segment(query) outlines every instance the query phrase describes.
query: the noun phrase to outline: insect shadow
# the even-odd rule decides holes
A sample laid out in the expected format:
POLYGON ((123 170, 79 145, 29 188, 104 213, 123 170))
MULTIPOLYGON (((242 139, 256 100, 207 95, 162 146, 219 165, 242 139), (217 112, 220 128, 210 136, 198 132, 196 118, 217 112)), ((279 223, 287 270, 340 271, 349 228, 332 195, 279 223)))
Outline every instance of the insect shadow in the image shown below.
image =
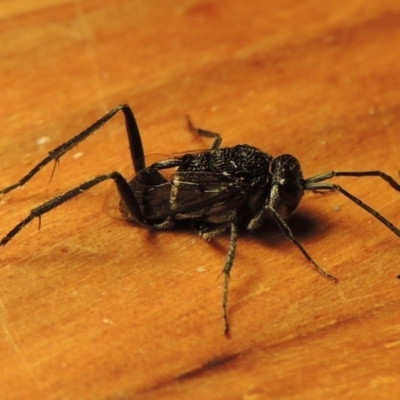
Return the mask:
POLYGON ((0 246, 4 246, 30 222, 55 208, 106 180, 114 180, 120 196, 119 211, 124 219, 156 230, 176 228, 181 222, 188 223, 204 239, 209 240, 226 231, 230 232, 230 242, 223 270, 224 279, 222 304, 225 333, 229 337, 229 326, 227 309, 230 274, 235 256, 239 228, 253 231, 263 224, 268 216, 277 224, 286 239, 290 240, 322 276, 336 282, 336 278, 321 268, 294 236, 286 221, 299 204, 305 191, 324 192, 338 191, 382 223, 400 238, 400 230, 372 208, 337 184, 324 182, 336 176, 359 177, 380 177, 396 191, 400 191, 400 185, 390 176, 380 171, 330 171, 304 179, 299 161, 293 155, 285 154, 275 157, 249 145, 220 148, 222 139, 219 134, 194 127, 188 117, 188 126, 194 133, 213 140, 210 150, 184 153, 146 165, 141 136, 132 111, 128 105, 118 105, 88 128, 56 148, 20 180, 0 191, 0 195, 5 194, 25 184, 46 165, 53 161, 57 162, 66 153, 95 132, 120 111, 124 113, 132 163, 135 173, 134 177, 128 181, 117 171, 97 176, 36 207, 0 240, 0 246))

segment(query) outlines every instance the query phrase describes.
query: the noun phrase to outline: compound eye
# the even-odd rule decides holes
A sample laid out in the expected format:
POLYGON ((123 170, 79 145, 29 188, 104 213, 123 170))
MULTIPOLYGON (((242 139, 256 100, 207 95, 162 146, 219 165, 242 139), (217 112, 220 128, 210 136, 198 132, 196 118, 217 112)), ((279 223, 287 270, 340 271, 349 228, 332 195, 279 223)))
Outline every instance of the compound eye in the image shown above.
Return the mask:
POLYGON ((296 158, 288 154, 277 156, 273 161, 271 167, 271 171, 273 182, 272 188, 277 191, 272 202, 275 209, 280 210, 281 215, 289 216, 299 204, 304 192, 302 184, 303 179, 300 164, 296 158))
POLYGON ((279 185, 280 189, 280 193, 285 196, 291 196, 298 192, 298 185, 296 181, 291 179, 286 179, 284 178, 280 180, 279 185))
POLYGON ((278 188, 279 194, 284 204, 291 210, 295 209, 299 203, 303 194, 303 189, 297 180, 289 179, 284 179, 284 178, 279 181, 278 188))

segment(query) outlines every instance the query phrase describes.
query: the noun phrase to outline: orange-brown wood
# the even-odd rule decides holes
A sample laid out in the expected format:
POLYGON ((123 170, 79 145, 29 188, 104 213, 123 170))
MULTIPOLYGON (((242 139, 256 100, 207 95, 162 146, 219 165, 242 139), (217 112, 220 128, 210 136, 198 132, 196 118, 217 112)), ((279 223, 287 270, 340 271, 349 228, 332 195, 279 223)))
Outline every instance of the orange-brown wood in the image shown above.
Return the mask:
MULTIPOLYGON (((209 244, 189 231, 154 232, 111 218, 101 210, 109 185, 105 183, 44 216, 40 233, 36 220, 0 251, 0 398, 9 399, 353 399, 400 398, 400 293, 399 238, 340 194, 307 194, 295 215, 288 220, 297 238, 324 268, 339 278, 338 285, 323 279, 273 225, 253 234, 241 233, 231 281, 229 305, 232 338, 223 336, 221 271, 230 239, 225 235, 209 244)), ((147 154, 176 152, 209 147, 208 140, 193 140, 184 124, 188 112, 198 126, 222 133, 225 146, 247 143, 274 154, 290 153, 299 157, 306 177, 325 171, 381 169, 397 178, 400 167, 400 5, 397 0, 366 1, 235 1, 167 0, 162 2, 130 0, 2 2, 0 33, 0 85, 1 89, 0 188, 17 181, 53 148, 82 130, 117 104, 129 103, 135 111, 147 154)), ((1 238, 37 205, 98 174, 122 169, 131 163, 121 115, 62 159, 49 185, 52 166, 48 166, 23 189, 4 195, 0 203, 1 238)), ((399 226, 400 194, 377 178, 342 178, 337 181, 399 226)))

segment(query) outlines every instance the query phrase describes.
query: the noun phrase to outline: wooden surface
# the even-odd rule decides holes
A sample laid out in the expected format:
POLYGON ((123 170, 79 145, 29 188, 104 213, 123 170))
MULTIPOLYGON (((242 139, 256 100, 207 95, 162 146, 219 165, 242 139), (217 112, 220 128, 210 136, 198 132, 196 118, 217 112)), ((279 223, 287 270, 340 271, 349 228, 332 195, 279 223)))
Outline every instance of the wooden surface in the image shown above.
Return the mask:
MULTIPOLYGON (((106 182, 42 218, 41 232, 36 220, 0 251, 0 399, 396 399, 400 398, 400 268, 400 239, 340 194, 318 195, 308 193, 290 223, 296 236, 322 266, 341 280, 336 285, 320 277, 294 246, 284 240, 276 226, 266 227, 254 235, 241 233, 231 281, 229 304, 232 338, 224 337, 221 313, 222 281, 220 276, 230 238, 223 236, 210 245, 190 231, 152 232, 109 217, 101 208, 109 186, 106 182)), ((2 1, 0 16, 0 85, 1 89, 0 188, 15 182, 55 147, 89 125, 119 103, 130 103, 139 123, 147 155, 209 147, 208 141, 194 140, 186 130, 184 116, 189 113, 197 125, 222 133, 226 147, 245 142, 273 154, 290 153, 299 157, 306 177, 329 170, 382 170, 397 178, 400 167, 400 4, 397 0, 365 1, 234 1, 168 0, 163 2, 130 0, 108 1, 2 1)), ((48 166, 22 190, 17 190, 1 198, 1 237, 29 213, 30 209, 95 175, 125 168, 131 162, 121 115, 61 160, 49 185, 52 166, 48 166)), ((400 194, 377 178, 335 180, 399 226, 400 194)))

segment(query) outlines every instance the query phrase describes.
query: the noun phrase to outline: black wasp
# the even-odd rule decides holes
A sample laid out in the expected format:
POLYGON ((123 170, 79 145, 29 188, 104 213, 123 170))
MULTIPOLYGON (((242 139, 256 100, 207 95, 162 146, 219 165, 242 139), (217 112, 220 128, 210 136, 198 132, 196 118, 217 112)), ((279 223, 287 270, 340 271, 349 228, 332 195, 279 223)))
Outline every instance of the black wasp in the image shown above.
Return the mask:
POLYGON ((400 185, 391 177, 380 171, 348 172, 330 171, 304 180, 299 162, 294 156, 287 154, 274 157, 249 145, 239 145, 227 148, 220 148, 222 139, 219 134, 195 128, 188 119, 190 129, 200 135, 214 139, 210 151, 190 153, 156 162, 146 167, 140 132, 129 105, 120 105, 113 109, 90 127, 50 152, 48 156, 18 182, 0 191, 2 195, 25 184, 48 163, 55 161, 96 131, 122 109, 124 115, 135 176, 129 182, 118 172, 113 172, 96 177, 58 196, 31 210, 31 214, 13 228, 0 242, 0 246, 4 246, 26 225, 35 218, 41 216, 105 180, 114 179, 119 192, 121 214, 126 219, 154 229, 172 229, 177 221, 188 220, 201 237, 208 240, 225 231, 230 231, 230 244, 224 267, 223 312, 225 334, 229 336, 229 326, 227 314, 228 286, 236 249, 238 228, 243 227, 250 231, 260 226, 268 215, 273 218, 286 238, 296 246, 321 275, 336 282, 335 277, 324 271, 311 257, 293 235, 285 220, 298 206, 305 190, 322 192, 327 191, 338 191, 372 215, 399 237, 400 230, 376 211, 338 185, 324 182, 336 176, 346 176, 355 177, 374 176, 382 178, 396 190, 400 192, 400 185))

